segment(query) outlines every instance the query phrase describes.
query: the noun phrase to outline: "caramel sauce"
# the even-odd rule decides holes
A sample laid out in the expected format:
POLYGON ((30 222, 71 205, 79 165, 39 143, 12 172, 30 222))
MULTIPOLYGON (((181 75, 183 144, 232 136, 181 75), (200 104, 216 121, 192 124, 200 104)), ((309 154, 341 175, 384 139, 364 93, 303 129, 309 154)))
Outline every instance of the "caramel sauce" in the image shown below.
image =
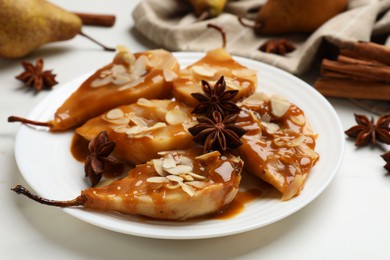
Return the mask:
POLYGON ((85 162, 87 157, 88 156, 90 152, 89 153, 88 147, 89 141, 85 139, 81 136, 76 133, 75 133, 72 139, 71 144, 71 148, 70 150, 72 155, 77 161, 81 162, 85 162))
POLYGON ((255 199, 263 197, 263 193, 264 194, 261 190, 257 189, 248 189, 250 190, 243 191, 239 191, 236 196, 234 200, 226 207, 221 211, 216 214, 211 216, 211 219, 215 219, 222 220, 230 219, 236 216, 245 210, 245 205, 255 200, 255 199))

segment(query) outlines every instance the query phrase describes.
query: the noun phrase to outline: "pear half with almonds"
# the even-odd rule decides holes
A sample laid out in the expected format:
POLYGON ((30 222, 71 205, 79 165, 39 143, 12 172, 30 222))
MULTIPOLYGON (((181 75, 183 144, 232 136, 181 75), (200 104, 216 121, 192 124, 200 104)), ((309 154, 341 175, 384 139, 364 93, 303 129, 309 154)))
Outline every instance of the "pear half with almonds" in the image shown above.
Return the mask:
POLYGON ((231 55, 223 48, 219 48, 211 51, 207 52, 205 57, 184 69, 180 71, 177 78, 173 82, 173 94, 175 98, 191 106, 196 106, 199 102, 190 94, 202 92, 201 87, 201 81, 204 80, 210 83, 210 85, 214 85, 222 75, 224 77, 227 90, 239 90, 233 101, 249 96, 255 92, 257 85, 257 78, 256 71, 249 69, 235 61, 231 55))
POLYGON ((282 193, 282 200, 288 200, 300 193, 311 170, 318 160, 320 156, 314 151, 316 144, 316 135, 310 126, 303 112, 300 108, 281 97, 274 95, 270 97, 262 93, 257 93, 242 101, 240 105, 242 108, 237 120, 237 124, 247 130, 246 134, 241 138, 243 143, 238 149, 237 154, 244 160, 246 171, 251 173, 259 177, 263 180, 269 183, 282 193))
POLYGON ((137 101, 140 97, 149 98, 164 98, 171 97, 172 81, 177 75, 179 69, 179 65, 176 59, 171 53, 164 50, 151 50, 133 54, 125 48, 120 47, 118 52, 111 63, 98 70, 84 82, 80 86, 58 109, 55 113, 54 119, 48 122, 36 122, 17 117, 11 117, 7 120, 11 122, 19 121, 25 123, 36 125, 48 126, 51 131, 63 131, 80 125, 90 119, 118 106, 130 104, 137 101))
POLYGON ((106 211, 113 211, 128 214, 135 214, 159 219, 176 220, 184 220, 219 212, 227 206, 235 197, 238 191, 243 163, 241 159, 229 154, 222 156, 218 151, 204 154, 201 148, 182 151, 170 151, 160 153, 160 157, 134 168, 122 179, 102 187, 85 189, 76 199, 68 201, 55 201, 44 199, 32 194, 23 187, 19 185, 12 189, 17 193, 25 195, 39 202, 47 205, 63 207, 82 206, 89 209, 106 211))
POLYGON ((194 145, 192 136, 187 129, 197 123, 196 119, 191 113, 191 108, 185 105, 180 102, 168 100, 149 100, 142 98, 130 105, 117 107, 106 112, 101 115, 90 120, 80 127, 76 129, 76 133, 88 140, 92 140, 96 136, 103 130, 107 132, 111 140, 116 143, 116 147, 113 153, 114 156, 129 163, 136 165, 157 157, 157 153, 161 151, 183 149, 192 147, 194 145))

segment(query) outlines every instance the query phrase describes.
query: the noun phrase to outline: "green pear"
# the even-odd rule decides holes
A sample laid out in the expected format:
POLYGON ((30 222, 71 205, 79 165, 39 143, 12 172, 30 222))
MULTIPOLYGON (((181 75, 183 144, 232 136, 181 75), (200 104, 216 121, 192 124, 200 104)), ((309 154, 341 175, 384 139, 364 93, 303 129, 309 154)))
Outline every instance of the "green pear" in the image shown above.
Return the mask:
MULTIPOLYGON (((79 34, 89 38, 81 32, 82 22, 78 16, 44 0, 0 0, 0 57, 11 58, 19 58, 27 55, 37 48, 44 44, 51 42, 68 40, 79 34)), ((111 50, 110 48, 106 48, 101 46, 107 50, 111 50)))

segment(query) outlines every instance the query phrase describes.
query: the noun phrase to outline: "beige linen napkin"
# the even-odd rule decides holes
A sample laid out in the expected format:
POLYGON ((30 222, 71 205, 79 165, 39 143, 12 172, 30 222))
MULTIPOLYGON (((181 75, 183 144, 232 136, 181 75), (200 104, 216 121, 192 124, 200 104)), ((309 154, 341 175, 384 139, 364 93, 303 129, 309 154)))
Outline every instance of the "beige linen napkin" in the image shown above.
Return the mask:
MULTIPOLYGON (((227 51, 234 55, 241 56, 261 61, 275 66, 294 74, 301 75, 311 67, 321 44, 324 39, 337 46, 343 41, 370 41, 372 35, 390 34, 390 0, 351 0, 347 10, 331 19, 314 32, 310 34, 292 34, 281 36, 290 39, 296 47, 295 51, 284 56, 262 52, 257 49, 268 39, 281 37, 277 36, 268 37, 256 35, 251 28, 245 28, 238 21, 237 16, 245 16, 250 7, 264 3, 266 0, 247 0, 229 1, 224 12, 218 17, 203 21, 197 21, 190 7, 185 0, 142 0, 133 12, 135 28, 143 35, 158 46, 173 51, 206 51, 222 46, 220 34, 214 30, 205 28, 209 22, 215 24, 223 28, 227 36, 227 51)), ((390 44, 390 38, 387 43, 390 44)))

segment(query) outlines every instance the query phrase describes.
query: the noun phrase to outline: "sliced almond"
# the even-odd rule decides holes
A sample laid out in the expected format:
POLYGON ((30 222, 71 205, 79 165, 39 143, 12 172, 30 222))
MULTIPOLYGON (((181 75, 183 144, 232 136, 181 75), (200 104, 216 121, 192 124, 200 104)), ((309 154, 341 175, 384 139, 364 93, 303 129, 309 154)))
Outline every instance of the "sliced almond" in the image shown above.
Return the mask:
POLYGON ((174 109, 167 112, 165 116, 165 121, 170 125, 176 125, 188 122, 189 120, 188 114, 178 109, 174 109))
POLYGON ((174 71, 167 69, 163 69, 163 74, 165 81, 170 82, 174 80, 176 77, 177 79, 177 75, 174 71))
POLYGON ((138 78, 122 86, 117 90, 119 91, 123 91, 131 88, 140 84, 144 82, 145 78, 143 77, 139 78, 138 78))
POLYGON ((221 155, 219 151, 213 151, 208 153, 195 157, 196 160, 201 161, 209 161, 209 160, 217 158, 218 159, 220 155, 221 155))
POLYGON ((106 115, 106 118, 110 120, 113 120, 118 119, 124 117, 124 112, 120 109, 118 108, 110 110, 106 115))
POLYGON ((156 105, 154 103, 147 99, 143 98, 139 98, 137 101, 137 104, 141 106, 148 107, 156 107, 156 105))
POLYGON ((147 126, 147 122, 142 118, 138 116, 133 113, 129 113, 125 115, 128 119, 136 125, 143 126, 147 126))
POLYGON ((173 168, 169 168, 165 169, 168 173, 175 175, 177 175, 191 172, 193 169, 193 167, 186 165, 177 165, 177 166, 173 168))
POLYGON ((291 116, 290 119, 293 123, 300 126, 304 126, 306 124, 306 120, 304 115, 302 114, 300 114, 296 116, 291 116))
POLYGON ((183 178, 179 176, 173 175, 169 175, 165 177, 167 178, 167 179, 171 181, 178 182, 183 182, 183 178))
POLYGON ((189 181, 191 182, 186 182, 186 184, 194 187, 198 189, 202 189, 202 188, 206 187, 206 183, 201 181, 189 181))
POLYGON ((271 103, 272 114, 277 117, 281 117, 287 112, 291 105, 291 103, 286 100, 282 97, 276 95, 272 95, 270 99, 271 103))
POLYGON ((210 67, 201 66, 197 65, 198 66, 193 66, 192 69, 193 73, 201 77, 208 77, 210 78, 214 76, 217 72, 217 70, 210 67))
POLYGON ((168 169, 176 167, 176 162, 172 154, 170 153, 164 158, 163 162, 163 166, 162 164, 163 169, 168 169))
POLYGON ((93 88, 100 87, 108 84, 111 83, 112 77, 110 76, 106 76, 108 77, 100 78, 93 80, 90 86, 93 88))
POLYGON ((150 177, 146 179, 147 182, 152 183, 163 183, 168 181, 169 180, 165 177, 159 176, 153 176, 155 177, 150 177))
POLYGON ((187 174, 193 177, 198 180, 205 180, 206 178, 206 177, 192 172, 188 172, 187 174))
POLYGON ((274 123, 261 122, 261 125, 265 127, 266 132, 269 134, 273 134, 279 130, 280 129, 279 125, 278 125, 274 123))
POLYGON ((194 188, 190 186, 183 183, 181 183, 181 187, 183 191, 187 193, 188 195, 192 197, 193 195, 194 197, 195 192, 194 188))
POLYGON ((163 161, 160 159, 153 159, 152 161, 154 169, 155 169, 157 173, 161 176, 165 176, 163 168, 163 161))

